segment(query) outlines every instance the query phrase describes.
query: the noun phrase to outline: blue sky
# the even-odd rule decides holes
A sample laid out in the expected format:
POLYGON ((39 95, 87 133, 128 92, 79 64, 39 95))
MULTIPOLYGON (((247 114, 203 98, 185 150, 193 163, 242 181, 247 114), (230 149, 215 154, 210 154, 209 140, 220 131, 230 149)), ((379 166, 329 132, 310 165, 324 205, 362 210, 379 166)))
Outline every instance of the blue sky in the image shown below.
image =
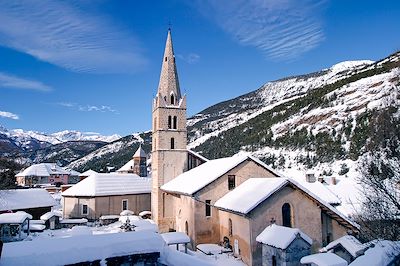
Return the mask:
POLYGON ((188 97, 188 117, 218 102, 232 98, 256 89, 266 82, 292 75, 316 71, 342 61, 363 59, 378 60, 400 49, 400 1, 363 1, 253 0, 185 1, 181 0, 161 1, 113 1, 109 0, 89 1, 0 1, 0 124, 8 128, 19 128, 51 133, 65 129, 124 135, 151 129, 151 103, 157 88, 168 25, 172 23, 172 33, 181 87, 188 97))

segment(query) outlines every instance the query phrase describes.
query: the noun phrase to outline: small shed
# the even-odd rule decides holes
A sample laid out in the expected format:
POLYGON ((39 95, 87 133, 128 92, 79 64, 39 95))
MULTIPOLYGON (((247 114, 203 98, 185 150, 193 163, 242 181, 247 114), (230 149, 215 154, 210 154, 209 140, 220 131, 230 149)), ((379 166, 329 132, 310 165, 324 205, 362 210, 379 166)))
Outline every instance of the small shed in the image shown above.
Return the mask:
POLYGON ((17 241, 23 240, 26 236, 28 236, 30 231, 29 228, 29 222, 32 218, 32 215, 22 211, 19 211, 15 213, 6 213, 0 214, 0 240, 4 242, 8 242, 17 241), (25 229, 26 235, 24 232, 25 229))
POLYGON ((262 244, 262 266, 273 265, 280 265, 284 266, 299 265, 300 259, 305 256, 309 255, 311 252, 312 239, 300 230, 296 228, 291 228, 272 224, 264 229, 256 238, 256 241, 262 244))
POLYGON ((60 227, 60 219, 62 216, 61 212, 51 211, 44 214, 40 217, 40 220, 44 221, 45 223, 46 228, 53 230, 55 229, 59 229, 60 227))
POLYGON ((347 266, 348 264, 345 260, 333 253, 316 253, 318 254, 314 254, 303 257, 300 261, 302 265, 311 266, 347 266))
POLYGON ((347 235, 342 237, 341 237, 334 241, 333 241, 326 246, 323 250, 323 251, 327 252, 331 252, 346 260, 349 264, 356 259, 356 258, 364 253, 367 247, 354 237, 354 236, 347 235))
POLYGON ((161 234, 161 235, 168 246, 172 245, 176 245, 176 249, 179 250, 179 244, 180 244, 184 245, 185 251, 186 254, 187 252, 187 244, 190 243, 190 239, 189 236, 182 232, 167 232, 169 233, 165 233, 161 234))

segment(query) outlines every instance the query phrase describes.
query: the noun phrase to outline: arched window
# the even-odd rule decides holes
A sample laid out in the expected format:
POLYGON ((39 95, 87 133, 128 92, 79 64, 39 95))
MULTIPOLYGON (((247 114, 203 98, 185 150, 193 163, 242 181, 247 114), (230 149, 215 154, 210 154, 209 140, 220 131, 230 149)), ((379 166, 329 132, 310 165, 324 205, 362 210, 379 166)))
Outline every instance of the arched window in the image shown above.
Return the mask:
POLYGON ((284 203, 282 207, 282 222, 283 226, 290 227, 292 227, 292 218, 291 207, 289 203, 284 203))
POLYGON ((168 129, 171 129, 172 127, 172 117, 170 116, 168 116, 168 129))
POLYGON ((175 149, 175 145, 174 141, 175 143, 174 138, 171 138, 170 142, 171 146, 170 144, 171 148, 171 149, 175 149))
POLYGON ((165 61, 167 61, 167 57, 165 57, 165 61))
POLYGON ((174 116, 173 119, 173 129, 177 129, 177 116, 174 116))
POLYGON ((232 236, 233 234, 232 221, 230 218, 228 221, 228 227, 229 233, 228 231, 229 236, 232 236))
POLYGON ((171 99, 171 104, 175 104, 175 99, 173 94, 171 94, 170 101, 171 99))
POLYGON ((188 222, 186 220, 185 225, 185 231, 186 235, 190 235, 189 234, 188 222))

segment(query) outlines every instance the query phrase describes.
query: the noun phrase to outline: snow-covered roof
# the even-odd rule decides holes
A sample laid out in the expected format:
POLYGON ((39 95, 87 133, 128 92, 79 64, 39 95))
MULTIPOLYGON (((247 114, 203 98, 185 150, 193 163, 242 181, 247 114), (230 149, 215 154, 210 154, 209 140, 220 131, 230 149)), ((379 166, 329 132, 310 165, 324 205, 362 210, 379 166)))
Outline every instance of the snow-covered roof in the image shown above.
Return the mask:
POLYGON ((102 220, 115 219, 119 219, 120 216, 118 215, 103 215, 98 219, 102 220))
POLYGON ((151 211, 148 211, 146 210, 141 212, 140 211, 139 216, 151 215, 152 214, 151 211))
POLYGON ((206 158, 200 154, 190 149, 187 149, 188 153, 189 153, 195 156, 196 157, 197 157, 206 162, 207 161, 208 161, 210 160, 206 158))
POLYGON ((55 206, 56 202, 52 196, 44 189, 16 189, 14 190, 0 190, 0 211, 15 210, 34 208, 55 206))
POLYGON ((88 261, 103 260, 107 258, 135 254, 150 253, 157 252, 162 253, 165 247, 165 243, 160 235, 149 231, 143 231, 141 232, 130 232, 107 234, 82 235, 60 238, 46 239, 34 241, 25 241, 9 243, 4 243, 1 261, 1 265, 25 265, 28 261, 30 265, 41 265, 45 266, 54 264, 61 265, 74 264, 88 261))
POLYGON ((131 159, 120 168, 116 171, 119 172, 125 172, 132 171, 134 166, 134 159, 131 159))
POLYGON ((70 176, 80 176, 81 174, 81 173, 72 169, 66 169, 64 170, 68 171, 70 176))
POLYGON ((60 220, 60 224, 84 224, 88 222, 89 221, 85 218, 78 218, 74 219, 64 219, 60 220))
POLYGON ((147 155, 145 151, 143 149, 141 145, 139 145, 139 147, 136 151, 133 156, 134 158, 139 157, 147 157, 147 155))
POLYGON ((57 175, 64 174, 69 175, 69 171, 66 170, 54 163, 42 163, 38 164, 35 164, 30 166, 21 172, 16 175, 17 177, 22 176, 22 177, 29 176, 40 176, 44 177, 52 175, 57 175))
POLYGON ((339 245, 340 245, 350 253, 354 258, 356 257, 365 249, 365 245, 359 241, 353 236, 347 235, 339 238, 334 241, 330 242, 324 249, 324 250, 328 251, 334 248, 339 245))
POLYGON ((127 216, 134 215, 134 212, 130 210, 123 210, 120 214, 120 216, 127 216))
POLYGON ((253 209, 270 196, 275 192, 287 184, 288 182, 286 178, 250 178, 218 200, 216 201, 215 206, 221 208, 226 209, 245 214, 249 213, 253 209))
POLYGON ((360 226, 341 213, 335 208, 295 180, 288 178, 250 178, 215 202, 215 206, 219 208, 244 214, 248 213, 281 188, 289 184, 293 185, 305 193, 313 199, 348 223, 357 228, 360 226))
POLYGON ((282 249, 286 249, 295 239, 297 235, 298 235, 308 243, 312 246, 312 239, 300 230, 296 228, 292 228, 281 226, 274 224, 267 226, 256 238, 256 241, 264 244, 282 249))
POLYGON ((278 176, 278 174, 265 164, 252 156, 243 154, 238 154, 231 157, 222 158, 208 161, 178 176, 162 186, 161 189, 165 191, 182 194, 191 195, 195 193, 243 162, 247 160, 252 160, 273 173, 278 176))
POLYGON ((169 233, 165 233, 161 234, 162 238, 163 238, 167 245, 180 244, 190 243, 190 239, 185 233, 181 232, 167 232, 169 233))
POLYGON ((79 182, 63 192, 61 196, 99 196, 122 195, 134 194, 151 193, 151 179, 146 177, 140 177, 135 174, 102 173, 97 173, 91 175, 83 180, 79 182))
POLYGON ((300 259, 301 264, 308 264, 320 266, 346 266, 348 265, 347 261, 333 253, 319 253, 310 255, 304 257, 300 259))
POLYGON ((371 247, 365 251, 364 255, 360 256, 351 263, 350 266, 365 266, 363 265, 374 266, 389 265, 396 257, 400 255, 400 241, 395 242, 386 240, 374 240, 365 244, 371 247))
POLYGON ((0 214, 0 224, 21 224, 27 219, 32 219, 32 215, 29 214, 23 211, 19 211, 15 213, 6 213, 0 214))
POLYGON ((81 177, 87 177, 93 174, 96 174, 97 172, 93 170, 90 169, 84 172, 79 175, 81 177))
POLYGON ((44 214, 41 217, 40 215, 40 220, 46 221, 52 217, 55 216, 62 217, 62 214, 60 212, 56 211, 51 211, 49 212, 48 212, 44 214))
POLYGON ((341 204, 341 201, 336 194, 335 194, 325 185, 321 183, 316 181, 311 183, 306 181, 303 177, 291 177, 301 184, 304 187, 315 194, 320 198, 329 203, 332 204, 336 205, 337 204, 341 204))

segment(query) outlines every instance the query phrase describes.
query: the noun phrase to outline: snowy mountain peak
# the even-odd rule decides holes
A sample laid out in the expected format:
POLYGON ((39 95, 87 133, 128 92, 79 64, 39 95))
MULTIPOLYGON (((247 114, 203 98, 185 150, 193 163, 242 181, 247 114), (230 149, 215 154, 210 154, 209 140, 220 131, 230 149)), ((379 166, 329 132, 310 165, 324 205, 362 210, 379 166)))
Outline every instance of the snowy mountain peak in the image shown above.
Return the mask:
POLYGON ((65 130, 63 131, 62 131, 51 134, 51 136, 57 139, 61 142, 71 141, 82 140, 88 140, 97 141, 112 142, 122 137, 118 134, 114 134, 109 136, 104 136, 99 133, 95 132, 81 132, 73 130, 65 130))
POLYGON ((116 134, 108 136, 104 136, 98 133, 94 132, 81 132, 73 130, 73 131, 66 130, 50 134, 34 131, 26 131, 22 129, 8 129, 0 125, 0 134, 12 145, 26 151, 30 150, 30 151, 45 147, 70 141, 91 141, 112 142, 116 140, 121 138, 121 136, 116 134))
POLYGON ((350 69, 352 69, 364 67, 368 65, 370 65, 374 63, 374 61, 368 60, 357 60, 355 61, 344 61, 336 64, 331 67, 330 70, 336 73, 337 73, 350 69))
POLYGON ((1 125, 0 126, 0 133, 4 133, 3 134, 8 132, 8 130, 4 127, 1 125))

